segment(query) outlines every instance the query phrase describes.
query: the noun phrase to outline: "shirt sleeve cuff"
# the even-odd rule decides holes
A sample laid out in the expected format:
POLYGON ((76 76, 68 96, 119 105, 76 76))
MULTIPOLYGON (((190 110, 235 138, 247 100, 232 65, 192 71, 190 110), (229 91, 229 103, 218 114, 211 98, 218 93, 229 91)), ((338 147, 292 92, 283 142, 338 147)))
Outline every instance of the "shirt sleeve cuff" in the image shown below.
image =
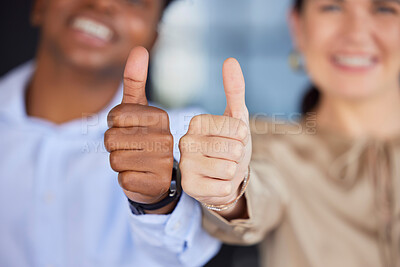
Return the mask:
POLYGON ((199 203, 184 193, 183 193, 173 212, 167 215, 156 215, 152 214, 140 215, 135 215, 130 212, 131 225, 135 239, 139 239, 140 242, 145 242, 155 247, 161 247, 167 249, 179 257, 180 261, 186 266, 199 266, 204 264, 216 254, 220 247, 220 242, 208 234, 202 227, 202 212, 199 203))

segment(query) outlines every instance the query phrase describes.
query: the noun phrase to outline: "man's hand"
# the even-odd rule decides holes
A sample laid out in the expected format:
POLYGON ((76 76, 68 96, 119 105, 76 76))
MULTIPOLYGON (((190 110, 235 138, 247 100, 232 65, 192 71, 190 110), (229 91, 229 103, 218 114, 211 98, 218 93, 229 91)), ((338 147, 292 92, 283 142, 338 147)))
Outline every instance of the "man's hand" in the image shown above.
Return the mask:
MULTIPOLYGON (((128 198, 135 202, 150 204, 156 203, 166 197, 170 186, 173 164, 173 138, 170 132, 168 114, 162 110, 148 105, 145 93, 149 56, 147 50, 142 47, 137 47, 131 51, 124 71, 124 90, 122 103, 111 110, 108 116, 109 129, 105 134, 105 147, 110 153, 110 162, 112 169, 119 173, 118 178, 120 184, 128 198)), ((151 213, 167 213, 173 208, 170 204, 167 209, 151 213)))
POLYGON ((181 158, 180 165, 182 176, 182 185, 185 192, 194 198, 203 203, 211 205, 221 205, 229 203, 237 198, 240 190, 239 187, 247 174, 251 155, 251 140, 249 126, 249 116, 247 108, 245 104, 245 85, 244 78, 239 63, 234 59, 231 58, 225 61, 223 68, 223 78, 227 104, 225 112, 223 116, 206 115, 200 115, 195 117, 191 120, 188 132, 180 141, 181 158))

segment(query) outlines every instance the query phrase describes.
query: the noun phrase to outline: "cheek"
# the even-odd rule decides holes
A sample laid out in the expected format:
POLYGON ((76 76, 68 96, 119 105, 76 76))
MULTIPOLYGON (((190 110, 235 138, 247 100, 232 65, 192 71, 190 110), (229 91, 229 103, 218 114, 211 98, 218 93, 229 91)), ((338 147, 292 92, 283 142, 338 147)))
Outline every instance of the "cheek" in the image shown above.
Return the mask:
POLYGON ((49 34, 55 36, 59 35, 64 27, 66 26, 68 16, 72 11, 76 5, 77 0, 70 0, 72 1, 64 0, 57 0, 53 1, 47 1, 44 12, 43 16, 44 18, 42 26, 42 34, 49 34))
POLYGON ((322 90, 331 90, 336 79, 335 75, 333 75, 332 68, 330 61, 330 57, 335 45, 339 41, 338 37, 340 33, 337 21, 332 21, 325 18, 320 20, 316 19, 309 22, 304 30, 303 54, 305 58, 306 70, 313 83, 322 90))
POLYGON ((310 75, 315 76, 320 76, 321 72, 324 72, 327 66, 329 60, 330 50, 335 42, 337 35, 337 31, 335 27, 332 27, 332 24, 322 21, 316 24, 314 20, 305 30, 304 33, 303 52, 305 59, 307 69, 310 75))
POLYGON ((388 59, 391 60, 393 68, 393 70, 396 76, 399 77, 400 75, 400 40, 396 40, 397 45, 392 47, 391 48, 390 55, 389 53, 388 59))
POLYGON ((52 1, 48 1, 46 2, 45 13, 45 17, 53 20, 54 21, 58 18, 66 16, 66 14, 69 14, 74 7, 75 6, 80 2, 76 0, 67 1, 69 0, 54 0, 52 1))
POLYGON ((123 29, 123 33, 120 35, 128 42, 127 45, 134 46, 140 45, 144 46, 148 46, 154 36, 156 29, 156 25, 151 21, 149 19, 139 15, 135 16, 126 17, 125 19, 121 19, 120 28, 123 29))
POLYGON ((305 49, 317 52, 323 52, 320 50, 325 50, 331 46, 337 36, 337 30, 334 24, 329 22, 323 21, 318 22, 318 21, 309 22, 309 26, 305 30, 305 39, 304 41, 305 45, 305 49))
POLYGON ((391 65, 395 65, 392 67, 396 68, 396 72, 400 75, 400 29, 396 29, 396 30, 391 32, 391 33, 386 34, 382 33, 380 38, 384 41, 380 42, 383 44, 385 53, 385 57, 387 61, 391 62, 390 66, 391 65))
POLYGON ((119 38, 117 44, 116 42, 117 49, 113 49, 113 61, 121 63, 125 63, 126 59, 128 56, 132 48, 138 46, 142 46, 146 48, 146 49, 150 49, 155 35, 155 29, 151 27, 148 22, 140 18, 131 18, 128 20, 121 18, 117 26, 119 38))

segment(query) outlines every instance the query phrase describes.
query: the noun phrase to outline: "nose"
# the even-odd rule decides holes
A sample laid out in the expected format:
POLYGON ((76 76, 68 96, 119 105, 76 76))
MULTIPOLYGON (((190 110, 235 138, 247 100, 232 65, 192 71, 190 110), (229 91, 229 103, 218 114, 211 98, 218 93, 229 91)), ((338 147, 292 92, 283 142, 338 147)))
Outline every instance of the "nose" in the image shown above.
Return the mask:
POLYGON ((344 35, 347 41, 351 43, 357 45, 364 44, 370 39, 371 35, 371 25, 369 21, 368 14, 361 10, 354 10, 353 12, 349 12, 346 16, 346 19, 344 20, 343 29, 344 35))
POLYGON ((110 15, 116 13, 119 6, 120 5, 118 5, 120 1, 114 0, 87 0, 88 4, 93 8, 99 11, 100 12, 110 15))

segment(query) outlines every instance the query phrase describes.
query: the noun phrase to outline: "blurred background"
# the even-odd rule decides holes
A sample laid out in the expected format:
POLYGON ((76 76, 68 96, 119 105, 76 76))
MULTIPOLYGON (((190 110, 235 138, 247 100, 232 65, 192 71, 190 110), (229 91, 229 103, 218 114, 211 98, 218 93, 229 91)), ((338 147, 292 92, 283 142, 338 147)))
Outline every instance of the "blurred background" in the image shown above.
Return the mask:
MULTIPOLYGON (((299 104, 307 84, 307 77, 301 73, 295 73, 288 67, 288 54, 293 50, 286 21, 287 12, 292 0, 177 0, 167 11, 160 27, 160 38, 152 57, 152 98, 168 107, 177 107, 191 104, 203 107, 206 111, 218 114, 223 112, 225 107, 225 99, 222 83, 222 62, 229 57, 236 57, 242 66, 246 81, 246 95, 248 108, 251 113, 263 113, 285 117, 299 110, 299 104)), ((7 1, 0 12, 1 16, 0 30, 2 34, 1 49, 0 74, 4 75, 7 71, 33 57, 38 33, 28 25, 31 0, 20 0, 18 1, 7 1)))
MULTIPOLYGON (((151 72, 152 78, 151 95, 154 100, 168 107, 178 107, 188 105, 197 105, 214 114, 222 114, 225 108, 225 98, 222 83, 222 62, 229 57, 236 57, 241 64, 245 75, 247 105, 251 114, 261 113, 282 118, 286 118, 299 111, 301 100, 308 83, 306 74, 292 72, 288 64, 288 56, 292 49, 292 45, 286 21, 287 12, 292 0, 178 0, 168 10, 160 27, 160 39, 152 55, 151 72)), ((0 11, 0 28, 2 39, 0 43, 0 76, 8 71, 33 57, 36 46, 37 31, 29 26, 30 0, 6 1, 0 11)), ((221 252, 208 266, 257 266, 256 259, 257 252, 254 247, 244 248, 224 246, 221 252)))
POLYGON ((222 62, 229 57, 236 57, 242 65, 246 81, 246 95, 248 108, 251 113, 262 113, 280 115, 286 117, 291 113, 298 111, 300 101, 307 85, 307 77, 303 74, 295 73, 288 67, 288 56, 292 49, 292 45, 286 21, 288 7, 291 5, 292 0, 246 0, 178 0, 167 13, 160 28, 161 36, 153 61, 154 95, 157 100, 169 106, 192 104, 198 105, 213 113, 223 113, 225 106, 225 99, 222 84, 222 62))

